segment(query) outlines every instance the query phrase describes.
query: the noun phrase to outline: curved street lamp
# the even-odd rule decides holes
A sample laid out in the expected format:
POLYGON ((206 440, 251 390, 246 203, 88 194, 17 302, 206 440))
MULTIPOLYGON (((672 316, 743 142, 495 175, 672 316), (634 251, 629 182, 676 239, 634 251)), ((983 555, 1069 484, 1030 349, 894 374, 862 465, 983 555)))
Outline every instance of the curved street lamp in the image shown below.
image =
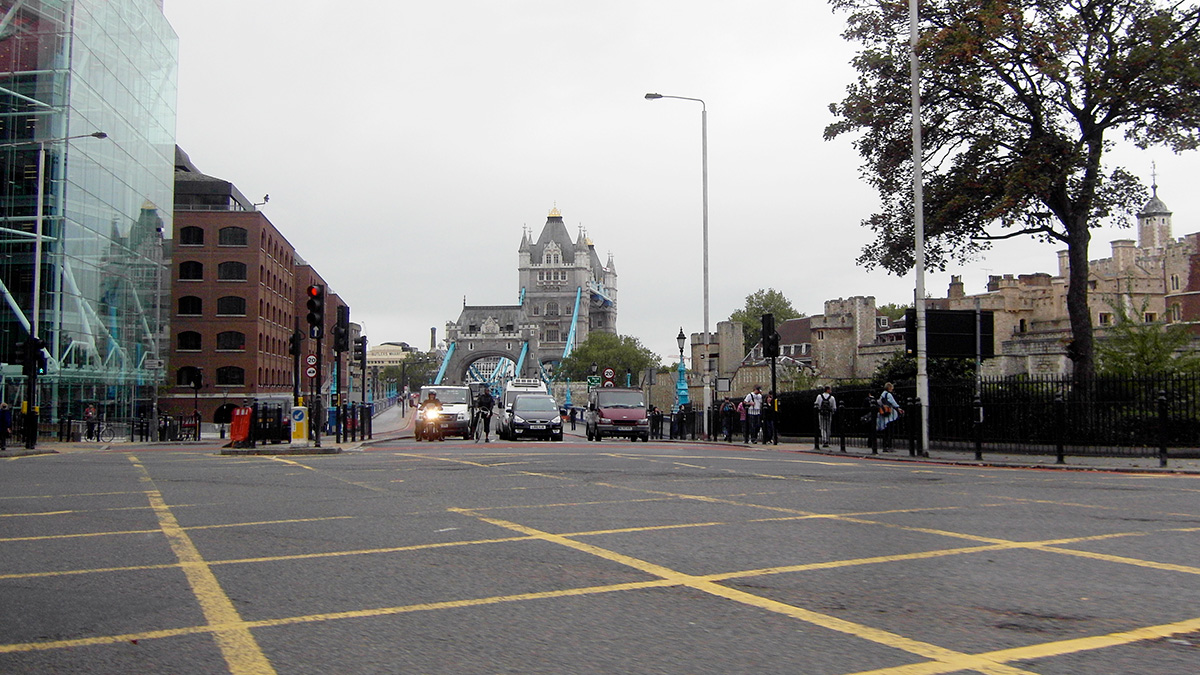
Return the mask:
POLYGON ((704 397, 703 406, 704 415, 703 430, 705 438, 709 438, 709 408, 711 399, 709 365, 710 342, 709 321, 709 283, 708 204, 707 134, 707 115, 705 102, 698 98, 647 93, 645 97, 648 101, 666 98, 699 102, 702 107, 702 237, 703 259, 703 324, 704 336, 702 354, 703 368, 696 368, 702 375, 704 397))

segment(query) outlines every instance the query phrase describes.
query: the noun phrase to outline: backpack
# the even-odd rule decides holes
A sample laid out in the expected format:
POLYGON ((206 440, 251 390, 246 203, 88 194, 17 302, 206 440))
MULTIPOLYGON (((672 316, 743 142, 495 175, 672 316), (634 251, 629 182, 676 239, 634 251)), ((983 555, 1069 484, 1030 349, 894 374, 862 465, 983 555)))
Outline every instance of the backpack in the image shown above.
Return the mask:
POLYGON ((831 397, 824 394, 822 394, 821 397, 822 398, 819 409, 822 414, 831 414, 833 409, 831 397))

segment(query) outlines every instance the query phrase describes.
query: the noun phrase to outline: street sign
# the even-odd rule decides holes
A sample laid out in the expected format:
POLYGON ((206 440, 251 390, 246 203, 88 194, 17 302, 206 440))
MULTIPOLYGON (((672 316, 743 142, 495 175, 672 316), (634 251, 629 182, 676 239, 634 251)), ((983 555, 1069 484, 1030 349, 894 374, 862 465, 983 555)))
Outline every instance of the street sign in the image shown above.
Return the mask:
POLYGON ((316 377, 317 373, 317 369, 311 366, 306 369, 306 376, 311 379, 316 377))
POLYGON ((611 380, 605 380, 603 384, 603 387, 615 387, 615 383, 611 380))
POLYGON ((306 364, 310 366, 315 366, 317 363, 317 356, 314 354, 309 354, 306 358, 306 364))
POLYGON ((602 372, 605 380, 611 380, 615 378, 616 373, 614 369, 610 367, 606 367, 602 372))
POLYGON ((593 388, 600 386, 601 382, 600 376, 596 375, 589 375, 587 378, 587 383, 589 391, 593 388))
POLYGON ((164 366, 163 360, 159 359, 146 359, 143 363, 144 368, 148 370, 161 370, 164 366))

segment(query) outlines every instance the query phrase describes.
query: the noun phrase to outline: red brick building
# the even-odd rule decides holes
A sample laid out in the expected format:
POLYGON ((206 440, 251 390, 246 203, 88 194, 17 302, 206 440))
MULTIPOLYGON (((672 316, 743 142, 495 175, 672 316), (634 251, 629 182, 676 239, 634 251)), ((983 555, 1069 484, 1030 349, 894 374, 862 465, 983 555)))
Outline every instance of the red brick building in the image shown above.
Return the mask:
POLYGON ((307 338, 301 343, 301 396, 311 394, 310 380, 304 376, 304 356, 315 353, 316 342, 308 338, 306 290, 310 284, 326 285, 326 338, 323 342, 322 390, 328 392, 333 360, 331 327, 340 301, 316 271, 298 257, 294 248, 272 223, 229 182, 201 174, 182 151, 177 149, 174 224, 171 267, 172 305, 166 384, 158 399, 161 413, 179 416, 198 410, 206 424, 227 422, 229 411, 249 399, 291 406, 293 390, 293 357, 289 354, 290 336, 298 328, 307 338))

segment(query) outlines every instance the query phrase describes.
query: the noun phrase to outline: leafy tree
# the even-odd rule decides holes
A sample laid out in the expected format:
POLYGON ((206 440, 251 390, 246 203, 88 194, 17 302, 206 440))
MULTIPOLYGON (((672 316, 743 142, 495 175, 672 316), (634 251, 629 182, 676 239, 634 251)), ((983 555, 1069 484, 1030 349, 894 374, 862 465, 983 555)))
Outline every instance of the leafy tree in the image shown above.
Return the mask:
POLYGON ((433 382, 440 368, 442 359, 435 351, 425 353, 414 353, 407 358, 404 363, 403 376, 411 390, 415 390, 433 382))
POLYGON ((883 305, 877 306, 877 311, 886 316, 893 322, 902 318, 910 307, 910 305, 904 305, 893 303, 888 303, 883 305))
POLYGON ((785 320, 802 317, 803 314, 794 309, 790 301, 780 292, 774 289, 760 289, 746 297, 746 304, 744 308, 734 311, 728 320, 742 323, 746 349, 749 349, 760 341, 762 331, 761 318, 764 313, 773 313, 777 326, 785 320))
POLYGON ((1097 342, 1097 370, 1103 374, 1131 376, 1200 372, 1200 357, 1188 348, 1193 336, 1186 326, 1179 324, 1151 323, 1141 322, 1135 319, 1144 314, 1145 309, 1131 316, 1122 303, 1112 303, 1116 322, 1097 342))
MULTIPOLYGON (((921 69, 925 234, 928 267, 942 270, 950 260, 968 261, 996 240, 1025 235, 1066 245, 1070 267, 1067 302, 1073 341, 1068 351, 1081 381, 1094 373, 1093 332, 1087 299, 1089 230, 1144 203, 1145 188, 1125 169, 1104 167, 1103 159, 1119 134, 1139 147, 1164 146, 1178 152, 1200 145, 1200 10, 1194 4, 1136 0, 943 0, 921 3, 919 54, 921 69)), ((882 209, 863 223, 874 231, 877 241, 864 249, 858 262, 901 274, 914 265, 908 26, 906 3, 869 0, 830 0, 835 9, 849 12, 846 37, 864 46, 853 62, 859 74, 844 100, 830 107, 839 119, 825 129, 826 140, 852 132, 864 132, 853 143, 865 161, 862 175, 881 192, 882 209)))
POLYGON ((559 377, 571 380, 584 380, 590 373, 591 366, 594 362, 599 369, 610 367, 620 374, 618 379, 623 378, 626 368, 630 370, 636 379, 641 372, 651 367, 659 368, 661 364, 658 356, 633 337, 600 332, 591 332, 586 340, 577 346, 567 358, 563 359, 556 371, 559 377))
MULTIPOLYGON (((871 389, 880 389, 887 382, 904 383, 915 381, 917 369, 915 357, 908 356, 902 351, 898 351, 878 366, 871 380, 871 389)), ((975 375, 975 365, 973 359, 945 358, 930 358, 929 363, 929 371, 930 379, 942 383, 962 382, 974 380, 975 375)))

